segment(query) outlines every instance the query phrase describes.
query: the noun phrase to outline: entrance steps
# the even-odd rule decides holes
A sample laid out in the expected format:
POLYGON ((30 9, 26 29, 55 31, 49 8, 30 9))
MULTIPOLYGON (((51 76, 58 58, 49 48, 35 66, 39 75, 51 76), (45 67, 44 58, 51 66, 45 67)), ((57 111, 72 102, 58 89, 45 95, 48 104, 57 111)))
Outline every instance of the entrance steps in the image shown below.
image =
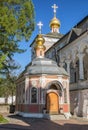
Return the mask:
POLYGON ((44 118, 51 120, 66 120, 67 118, 62 114, 44 114, 44 118))

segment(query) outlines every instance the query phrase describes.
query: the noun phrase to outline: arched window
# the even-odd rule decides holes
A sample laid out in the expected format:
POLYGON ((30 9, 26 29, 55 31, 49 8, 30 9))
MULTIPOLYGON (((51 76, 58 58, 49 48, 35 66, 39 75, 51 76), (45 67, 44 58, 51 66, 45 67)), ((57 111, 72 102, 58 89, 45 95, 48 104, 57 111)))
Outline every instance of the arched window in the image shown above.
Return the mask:
POLYGON ((87 80, 88 78, 88 54, 85 54, 84 58, 83 59, 84 72, 84 79, 87 80))
POLYGON ((79 60, 77 60, 75 64, 75 68, 74 66, 72 62, 71 61, 70 68, 70 83, 74 83, 78 82, 79 78, 79 60))
POLYGON ((33 87, 31 90, 31 103, 37 103, 37 88, 33 87))

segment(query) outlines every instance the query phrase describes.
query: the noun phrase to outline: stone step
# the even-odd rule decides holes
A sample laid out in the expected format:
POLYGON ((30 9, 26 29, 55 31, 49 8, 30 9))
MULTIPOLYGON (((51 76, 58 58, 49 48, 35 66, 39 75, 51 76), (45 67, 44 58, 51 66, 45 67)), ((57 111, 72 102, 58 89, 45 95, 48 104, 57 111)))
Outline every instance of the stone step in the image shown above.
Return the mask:
POLYGON ((62 114, 51 115, 49 114, 44 114, 44 118, 52 120, 66 120, 66 117, 62 114))

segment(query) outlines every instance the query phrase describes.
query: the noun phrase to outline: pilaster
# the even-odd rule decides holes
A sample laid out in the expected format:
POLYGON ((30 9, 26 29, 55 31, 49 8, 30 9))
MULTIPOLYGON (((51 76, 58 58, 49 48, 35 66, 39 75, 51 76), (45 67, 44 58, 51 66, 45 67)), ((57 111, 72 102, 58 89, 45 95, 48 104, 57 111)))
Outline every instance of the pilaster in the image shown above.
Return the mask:
POLYGON ((27 100, 28 98, 28 94, 29 90, 28 92, 29 84, 29 77, 26 73, 25 78, 25 104, 29 103, 29 100, 27 100))
POLYGON ((71 60, 67 60, 69 59, 65 60, 65 62, 67 65, 67 71, 70 77, 70 66, 71 60))
POLYGON ((84 69, 83 62, 83 58, 85 54, 84 53, 80 53, 77 55, 79 59, 79 78, 80 80, 84 79, 84 69))

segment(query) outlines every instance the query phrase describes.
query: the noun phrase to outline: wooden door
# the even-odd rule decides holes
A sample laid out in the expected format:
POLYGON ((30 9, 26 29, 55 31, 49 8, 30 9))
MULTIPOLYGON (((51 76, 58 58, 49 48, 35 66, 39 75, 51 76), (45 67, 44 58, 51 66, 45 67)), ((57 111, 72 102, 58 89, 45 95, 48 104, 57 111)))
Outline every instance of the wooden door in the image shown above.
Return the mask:
POLYGON ((51 114, 58 114, 59 106, 59 102, 58 95, 56 93, 52 92, 51 92, 47 94, 47 102, 46 106, 47 108, 47 112, 51 114))

